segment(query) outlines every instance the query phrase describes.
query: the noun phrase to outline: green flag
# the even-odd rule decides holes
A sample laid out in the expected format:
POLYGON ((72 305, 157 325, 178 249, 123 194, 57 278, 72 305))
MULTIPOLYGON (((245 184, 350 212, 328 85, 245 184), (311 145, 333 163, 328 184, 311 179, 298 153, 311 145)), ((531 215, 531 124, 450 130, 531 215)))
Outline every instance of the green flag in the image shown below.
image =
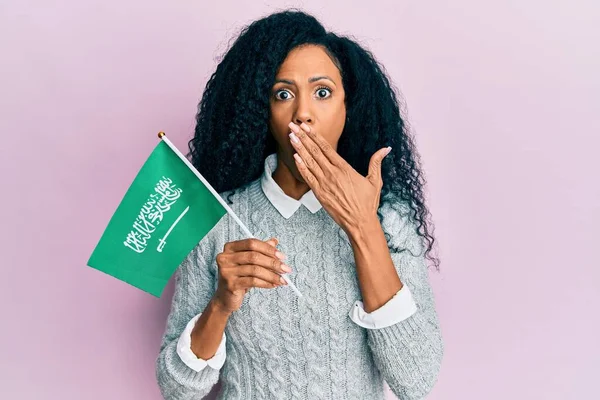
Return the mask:
POLYGON ((228 211, 196 174, 182 159, 182 155, 175 152, 165 141, 161 140, 152 152, 135 178, 108 224, 88 262, 89 266, 130 284, 159 298, 169 279, 186 256, 228 211))

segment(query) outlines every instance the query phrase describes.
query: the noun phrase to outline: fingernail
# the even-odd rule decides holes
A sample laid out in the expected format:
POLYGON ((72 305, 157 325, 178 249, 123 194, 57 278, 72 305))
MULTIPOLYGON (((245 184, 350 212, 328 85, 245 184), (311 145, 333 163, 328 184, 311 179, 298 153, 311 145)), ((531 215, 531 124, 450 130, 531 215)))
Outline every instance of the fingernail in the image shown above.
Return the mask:
POLYGON ((276 251, 275 255, 277 255, 275 256, 281 260, 284 260, 286 257, 286 255, 279 251, 276 251))
POLYGON ((297 136, 292 132, 289 135, 289 136, 293 143, 299 143, 299 140, 297 136))
POLYGON ((300 132, 300 128, 295 124, 292 122, 291 121, 288 125, 293 132, 298 133, 300 132))
POLYGON ((292 270, 289 266, 285 264, 281 264, 281 266, 282 270, 283 270, 288 273, 292 271, 292 270))
POLYGON ((390 152, 392 148, 391 146, 388 146, 387 150, 385 152, 384 156, 387 156, 390 152))
POLYGON ((282 284, 286 285, 287 283, 283 277, 280 277, 280 280, 282 284))
POLYGON ((310 128, 307 124, 303 122, 300 126, 301 126, 301 129, 302 127, 305 131, 310 132, 311 129, 310 128))

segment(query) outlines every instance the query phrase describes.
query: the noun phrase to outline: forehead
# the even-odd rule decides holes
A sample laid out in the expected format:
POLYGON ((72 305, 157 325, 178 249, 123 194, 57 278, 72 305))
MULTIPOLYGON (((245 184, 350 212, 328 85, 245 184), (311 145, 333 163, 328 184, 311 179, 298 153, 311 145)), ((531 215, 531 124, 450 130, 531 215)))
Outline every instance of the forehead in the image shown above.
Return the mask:
POLYGON ((301 76, 307 75, 312 75, 316 73, 322 73, 331 76, 335 79, 340 77, 339 71, 329 56, 321 46, 311 45, 306 45, 294 49, 290 52, 278 70, 277 77, 282 77, 294 75, 301 76))

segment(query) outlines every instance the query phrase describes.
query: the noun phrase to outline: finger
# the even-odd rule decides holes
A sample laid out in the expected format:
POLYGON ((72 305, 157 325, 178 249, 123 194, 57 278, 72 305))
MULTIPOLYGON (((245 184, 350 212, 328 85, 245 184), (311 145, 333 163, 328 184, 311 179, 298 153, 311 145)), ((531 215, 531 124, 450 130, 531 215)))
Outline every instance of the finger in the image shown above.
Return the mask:
POLYGON ((248 289, 245 291, 254 287, 261 288, 271 289, 277 287, 282 286, 281 284, 277 284, 254 277, 247 276, 245 277, 241 277, 238 279, 236 284, 237 288, 233 290, 248 289))
MULTIPOLYGON (((299 146, 304 147, 320 168, 321 171, 326 175, 331 172, 335 165, 333 165, 323 152, 321 146, 316 142, 314 137, 315 133, 306 123, 302 123, 299 127, 291 122, 289 125, 292 130, 300 140, 299 146)), ((312 170, 309 161, 305 160, 308 167, 312 170)), ((318 172, 314 174, 319 178, 318 172)), ((326 145, 331 148, 329 144, 326 145)))
POLYGON ((275 272, 280 273, 286 273, 290 272, 291 268, 278 259, 255 251, 243 251, 239 252, 236 252, 230 256, 230 261, 238 265, 252 264, 267 268, 275 272))
POLYGON ((301 158, 297 152, 294 155, 296 166, 301 175, 304 180, 314 192, 318 192, 320 188, 320 184, 316 178, 312 173, 306 166, 306 165, 301 158))
POLYGON ((329 162, 331 164, 338 167, 343 167, 349 164, 336 152, 336 151, 323 136, 318 134, 316 130, 310 127, 305 123, 303 122, 300 126, 306 133, 307 140, 310 140, 315 143, 315 145, 319 147, 323 155, 329 162))
POLYGON ((283 285, 288 283, 279 275, 268 269, 258 265, 241 265, 236 269, 236 273, 238 277, 255 277, 273 284, 283 285))
MULTIPOLYGON (((320 154, 320 149, 313 143, 302 142, 301 136, 306 137, 306 133, 302 131, 299 127, 290 123, 290 127, 292 131, 289 135, 291 144, 300 156, 303 162, 310 171, 319 181, 323 181, 324 177, 324 172, 321 166, 317 160, 320 156, 325 157, 320 154)), ((320 159, 324 166, 326 162, 329 164, 327 160, 320 159)))
POLYGON ((244 251, 256 251, 269 256, 278 258, 283 261, 286 257, 284 254, 277 250, 277 248, 264 241, 254 238, 248 238, 250 239, 245 239, 234 241, 229 242, 224 245, 224 252, 230 253, 244 251))

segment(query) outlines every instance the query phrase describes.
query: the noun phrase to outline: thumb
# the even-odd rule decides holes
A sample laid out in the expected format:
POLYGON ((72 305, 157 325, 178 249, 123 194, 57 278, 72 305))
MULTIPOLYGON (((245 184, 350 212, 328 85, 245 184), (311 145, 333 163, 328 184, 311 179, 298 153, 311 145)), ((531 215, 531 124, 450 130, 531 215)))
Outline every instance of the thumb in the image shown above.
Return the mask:
POLYGON ((377 185, 381 183, 381 165, 384 158, 388 155, 391 150, 391 147, 387 147, 379 150, 372 155, 369 165, 369 170, 367 178, 373 185, 377 185))

